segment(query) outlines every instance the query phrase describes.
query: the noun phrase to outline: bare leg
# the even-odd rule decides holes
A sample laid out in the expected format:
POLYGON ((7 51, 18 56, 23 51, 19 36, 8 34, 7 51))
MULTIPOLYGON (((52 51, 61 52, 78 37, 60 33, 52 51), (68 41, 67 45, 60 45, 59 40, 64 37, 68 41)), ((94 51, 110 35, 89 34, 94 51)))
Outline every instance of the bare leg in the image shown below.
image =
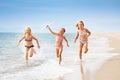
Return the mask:
POLYGON ((36 54, 35 48, 34 50, 33 48, 33 53, 36 54))
POLYGON ((62 58, 62 54, 63 48, 61 48, 59 52, 59 64, 61 64, 62 58))
POLYGON ((32 57, 34 52, 34 49, 32 48, 30 48, 30 57, 32 57))
POLYGON ((59 57, 59 49, 56 49, 56 55, 58 59, 59 57))
POLYGON ((88 51, 88 43, 84 44, 84 53, 87 53, 88 51))
POLYGON ((83 44, 81 42, 79 45, 79 57, 81 61, 82 59, 82 52, 83 44))
POLYGON ((29 49, 27 47, 26 49, 26 63, 28 63, 28 53, 29 49))

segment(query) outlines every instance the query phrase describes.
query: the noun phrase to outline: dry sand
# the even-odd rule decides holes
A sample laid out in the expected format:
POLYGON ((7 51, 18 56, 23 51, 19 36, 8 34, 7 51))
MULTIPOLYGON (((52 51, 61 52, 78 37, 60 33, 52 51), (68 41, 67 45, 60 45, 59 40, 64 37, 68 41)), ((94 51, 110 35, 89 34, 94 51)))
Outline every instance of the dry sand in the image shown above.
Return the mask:
MULTIPOLYGON (((97 71, 95 75, 95 79, 93 80, 120 80, 120 55, 114 57, 108 61, 97 71)), ((118 53, 120 54, 120 32, 117 32, 113 33, 102 33, 92 34, 95 35, 102 37, 108 37, 110 40, 110 47, 111 47, 115 49, 111 52, 118 53)))

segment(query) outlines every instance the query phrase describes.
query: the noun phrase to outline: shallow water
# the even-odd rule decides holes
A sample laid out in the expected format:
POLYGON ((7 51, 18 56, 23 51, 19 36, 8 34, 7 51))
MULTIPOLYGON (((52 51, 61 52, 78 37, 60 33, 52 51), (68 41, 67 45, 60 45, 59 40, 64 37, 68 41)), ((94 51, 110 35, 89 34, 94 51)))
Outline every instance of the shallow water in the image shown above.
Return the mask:
POLYGON ((25 49, 24 45, 25 41, 23 41, 19 47, 16 46, 18 39, 24 34, 10 33, 0 33, 0 55, 0 80, 43 80, 72 80, 72 78, 73 76, 74 80, 88 80, 83 78, 90 76, 89 80, 94 80, 93 75, 94 77, 94 74, 100 67, 103 63, 112 58, 112 57, 117 55, 117 53, 109 53, 109 51, 113 50, 113 48, 109 48, 109 39, 105 38, 100 38, 95 36, 91 36, 89 39, 89 51, 87 54, 83 54, 83 61, 81 62, 79 61, 78 52, 78 40, 76 44, 75 44, 72 42, 75 35, 75 34, 70 33, 65 35, 69 41, 70 47, 66 47, 65 41, 64 43, 63 58, 62 65, 58 65, 58 62, 56 58, 55 51, 55 43, 54 45, 55 38, 53 35, 49 34, 34 34, 39 40, 40 41, 41 49, 37 49, 36 44, 37 43, 33 42, 35 46, 36 47, 34 47, 37 53, 31 58, 29 58, 29 62, 27 65, 25 62, 25 49), (70 75, 68 74, 72 74, 72 76, 70 78, 66 77, 61 77, 65 75, 70 75), (77 75, 73 75, 74 74, 72 73, 77 73, 77 75))

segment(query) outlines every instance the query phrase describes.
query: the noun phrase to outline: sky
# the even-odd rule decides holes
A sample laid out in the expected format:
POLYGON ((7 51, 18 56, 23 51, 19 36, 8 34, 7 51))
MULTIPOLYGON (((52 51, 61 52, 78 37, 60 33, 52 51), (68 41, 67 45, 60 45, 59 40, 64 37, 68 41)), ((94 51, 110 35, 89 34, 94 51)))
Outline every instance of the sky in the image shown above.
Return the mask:
POLYGON ((75 25, 78 21, 83 20, 86 28, 87 28, 92 32, 120 32, 120 0, 0 0, 0 32, 24 32, 25 27, 30 26, 32 30, 32 32, 37 33, 41 33, 48 32, 48 31, 45 27, 46 25, 50 25, 50 26, 53 30, 57 32, 61 27, 64 27, 68 33, 73 33, 77 31, 77 29, 75 26, 75 25))

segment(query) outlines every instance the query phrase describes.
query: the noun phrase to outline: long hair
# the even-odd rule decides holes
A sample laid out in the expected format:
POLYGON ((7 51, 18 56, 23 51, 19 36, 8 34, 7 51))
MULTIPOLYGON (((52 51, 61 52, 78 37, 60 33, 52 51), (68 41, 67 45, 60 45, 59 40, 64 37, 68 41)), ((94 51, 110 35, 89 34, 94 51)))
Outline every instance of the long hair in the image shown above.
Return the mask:
POLYGON ((28 28, 30 32, 29 35, 32 35, 31 28, 30 27, 26 27, 25 30, 24 36, 25 34, 26 36, 26 31, 28 28))
POLYGON ((82 20, 80 21, 76 24, 76 26, 78 29, 79 30, 78 24, 79 26, 80 22, 83 26, 84 28, 84 22, 82 20))

